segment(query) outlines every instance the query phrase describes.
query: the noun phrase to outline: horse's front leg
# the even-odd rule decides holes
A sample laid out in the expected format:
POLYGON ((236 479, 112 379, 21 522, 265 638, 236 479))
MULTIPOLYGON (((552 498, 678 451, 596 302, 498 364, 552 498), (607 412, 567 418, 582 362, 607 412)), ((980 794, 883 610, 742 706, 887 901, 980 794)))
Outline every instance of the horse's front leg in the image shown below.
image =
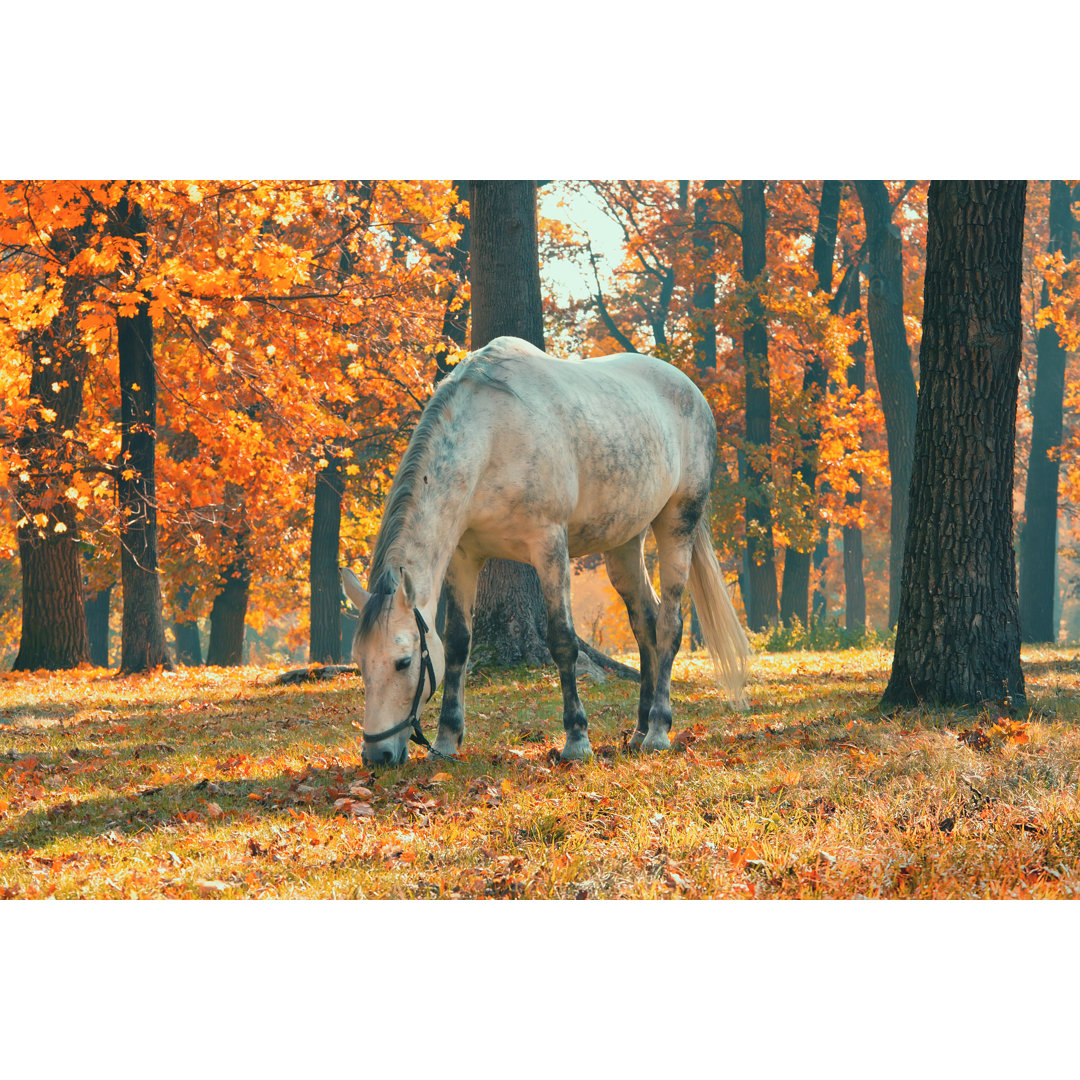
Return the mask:
POLYGON ((444 638, 446 665, 443 686, 443 695, 436 738, 432 747, 436 753, 449 756, 458 752, 464 737, 464 683, 471 643, 471 628, 479 566, 458 548, 453 557, 444 584, 446 611, 444 638))
POLYGON ((570 570, 566 530, 560 528, 549 535, 539 558, 534 561, 540 580, 547 616, 547 644, 559 671, 563 700, 563 718, 566 740, 561 756, 563 760, 584 760, 593 756, 587 730, 587 719, 578 695, 576 683, 577 639, 573 624, 570 599, 570 570))

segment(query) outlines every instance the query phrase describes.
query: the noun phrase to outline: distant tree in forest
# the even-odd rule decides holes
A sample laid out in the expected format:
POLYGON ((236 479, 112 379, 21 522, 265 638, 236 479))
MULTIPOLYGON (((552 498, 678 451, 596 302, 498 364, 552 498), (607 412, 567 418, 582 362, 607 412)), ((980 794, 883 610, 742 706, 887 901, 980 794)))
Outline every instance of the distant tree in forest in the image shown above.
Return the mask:
MULTIPOLYGON (((157 440, 157 384, 153 326, 148 300, 137 294, 118 310, 116 333, 121 403, 121 443, 117 482, 121 521, 120 537, 122 598, 121 671, 140 672, 173 665, 166 644, 158 563, 158 510, 155 461, 157 440)), ((139 263, 147 254, 146 222, 141 205, 126 194, 117 205, 115 216, 117 238, 128 240, 141 259, 129 256, 123 265, 124 284, 129 292, 136 292, 139 263)))
MULTIPOLYGON (((1019 595, 1021 631, 1025 642, 1055 642, 1057 635, 1055 608, 1057 589, 1057 552, 1060 451, 1063 438, 1063 411, 1067 354, 1054 321, 1049 320, 1037 331, 1037 373, 1032 405, 1032 435, 1019 548, 1019 595)), ((1068 181, 1054 180, 1050 182, 1049 231, 1048 253, 1066 263, 1072 258, 1072 236, 1075 226, 1072 210, 1073 192, 1068 181)), ((1041 308, 1048 308, 1051 298, 1045 278, 1041 288, 1041 308)))
POLYGON ((742 277, 748 288, 747 322, 742 334, 745 372, 745 442, 741 460, 741 481, 745 484, 746 544, 742 581, 748 628, 761 632, 777 620, 777 587, 774 554, 772 506, 769 499, 771 427, 770 375, 766 321, 759 290, 765 285, 762 278, 766 268, 766 209, 764 180, 742 181, 742 277))
POLYGON ((931 184, 918 403, 911 496, 893 666, 883 705, 962 704, 986 701, 1023 701, 1026 692, 1020 664, 1020 632, 1013 541, 1013 480, 1015 431, 1021 346, 1021 293, 1025 188, 1024 181, 936 181, 931 184))
POLYGON ((867 318, 873 354, 874 369, 886 426, 891 484, 889 581, 889 626, 895 625, 899 604, 901 572, 907 523, 917 404, 917 392, 904 322, 903 297, 903 264, 901 232, 892 220, 894 209, 883 181, 855 181, 864 213, 868 254, 867 318))

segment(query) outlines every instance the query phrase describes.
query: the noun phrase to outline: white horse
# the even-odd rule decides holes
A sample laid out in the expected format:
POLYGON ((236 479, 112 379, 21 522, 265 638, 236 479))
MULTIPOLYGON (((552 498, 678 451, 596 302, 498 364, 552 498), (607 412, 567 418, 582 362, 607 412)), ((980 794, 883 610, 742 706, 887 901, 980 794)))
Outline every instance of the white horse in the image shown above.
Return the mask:
POLYGON ((577 646, 570 605, 570 558, 602 551, 611 583, 623 598, 640 652, 641 683, 637 725, 630 747, 656 751, 669 748, 671 670, 682 636, 681 598, 688 581, 721 688, 732 702, 742 704, 749 647, 719 571, 704 513, 717 449, 712 411, 692 381, 672 365, 646 355, 626 354, 591 360, 561 360, 520 339, 501 336, 457 365, 426 405, 396 474, 377 537, 367 593, 351 570, 343 570, 345 592, 362 613, 351 650, 365 680, 364 762, 381 764, 405 761, 409 736, 430 747, 420 730, 419 712, 446 675, 434 752, 449 755, 459 750, 464 734, 463 682, 470 649, 472 617, 478 574, 489 556, 530 563, 538 572, 546 609, 548 646, 560 672, 566 740, 561 757, 580 761, 592 753, 576 682, 577 646), (661 594, 658 598, 646 572, 642 546, 651 526, 659 552, 661 594), (447 592, 445 644, 433 630, 441 585, 447 592))

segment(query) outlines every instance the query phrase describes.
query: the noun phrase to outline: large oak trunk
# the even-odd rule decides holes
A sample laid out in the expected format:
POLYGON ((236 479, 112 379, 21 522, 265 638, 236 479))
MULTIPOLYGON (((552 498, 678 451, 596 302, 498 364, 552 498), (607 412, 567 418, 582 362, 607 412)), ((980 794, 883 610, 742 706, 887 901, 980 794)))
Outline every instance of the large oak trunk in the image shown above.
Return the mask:
MULTIPOLYGON (((69 468, 75 441, 63 433, 77 431, 82 409, 88 354, 84 351, 78 320, 78 306, 93 287, 75 275, 66 275, 61 291, 60 309, 50 324, 33 332, 30 344, 32 366, 28 396, 37 402, 31 413, 33 419, 15 445, 24 463, 15 488, 22 592, 22 621, 19 651, 14 663, 14 670, 67 669, 90 660, 83 594, 77 523, 72 504, 58 492, 68 485, 60 480, 69 468)), ((50 245, 59 259, 70 260, 80 249, 85 238, 85 226, 55 236, 50 245)))
POLYGON ((918 408, 915 435, 911 498, 893 669, 883 701, 888 704, 961 704, 1024 699, 1012 513, 1015 422, 1021 349, 1021 286, 1025 181, 952 181, 931 183, 918 408))
MULTIPOLYGON (((481 348, 496 336, 509 335, 520 337, 543 349, 544 345, 537 236, 536 184, 532 181, 469 181, 470 215, 471 349, 481 348)), ((490 559, 483 568, 478 585, 473 631, 474 648, 501 665, 523 664, 538 665, 552 662, 546 644, 546 618, 536 570, 525 564, 490 559)))

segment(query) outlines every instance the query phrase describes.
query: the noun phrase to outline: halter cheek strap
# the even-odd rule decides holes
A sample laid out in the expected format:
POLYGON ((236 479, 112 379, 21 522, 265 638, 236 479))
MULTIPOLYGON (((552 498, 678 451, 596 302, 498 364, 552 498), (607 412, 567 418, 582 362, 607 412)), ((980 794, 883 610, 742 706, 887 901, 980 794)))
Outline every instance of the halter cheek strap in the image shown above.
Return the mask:
POLYGON ((389 738, 410 727, 413 729, 409 739, 433 753, 437 753, 422 731, 419 719, 419 711, 426 681, 430 680, 432 696, 436 688, 436 678, 426 639, 429 629, 419 609, 414 607, 414 613, 419 633, 421 670, 409 715, 406 719, 390 728, 373 735, 364 733, 364 742, 375 743, 389 738))

